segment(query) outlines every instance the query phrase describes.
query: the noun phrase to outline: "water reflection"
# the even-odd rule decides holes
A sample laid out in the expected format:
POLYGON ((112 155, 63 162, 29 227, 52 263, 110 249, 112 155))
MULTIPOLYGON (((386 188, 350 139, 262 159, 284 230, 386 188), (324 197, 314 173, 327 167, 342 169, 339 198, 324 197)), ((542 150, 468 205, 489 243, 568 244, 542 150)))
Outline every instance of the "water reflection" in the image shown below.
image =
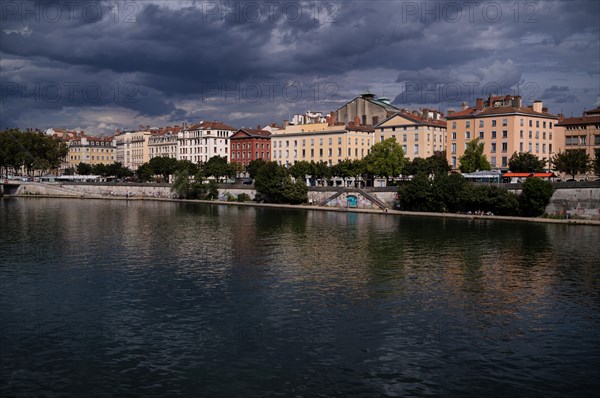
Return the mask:
POLYGON ((600 343, 599 232, 595 227, 551 225, 479 220, 429 219, 383 215, 150 202, 30 199, 0 200, 0 219, 3 229, 0 264, 0 310, 2 325, 0 354, 8 366, 2 366, 0 395, 33 394, 46 385, 59 394, 100 394, 104 385, 116 386, 117 395, 136 395, 145 386, 144 396, 202 392, 214 395, 362 395, 480 395, 492 389, 500 396, 518 391, 527 395, 597 391, 594 356, 600 343))

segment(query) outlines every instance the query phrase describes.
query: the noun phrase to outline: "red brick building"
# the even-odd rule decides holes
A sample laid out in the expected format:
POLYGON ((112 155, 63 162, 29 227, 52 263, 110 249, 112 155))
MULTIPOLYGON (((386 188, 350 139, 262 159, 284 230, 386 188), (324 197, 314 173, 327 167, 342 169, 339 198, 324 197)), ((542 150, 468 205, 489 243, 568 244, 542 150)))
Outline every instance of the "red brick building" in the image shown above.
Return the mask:
POLYGON ((266 161, 270 161, 271 145, 271 135, 269 131, 258 129, 250 129, 245 128, 240 129, 229 138, 230 148, 230 163, 239 163, 245 168, 252 160, 261 159, 266 161))

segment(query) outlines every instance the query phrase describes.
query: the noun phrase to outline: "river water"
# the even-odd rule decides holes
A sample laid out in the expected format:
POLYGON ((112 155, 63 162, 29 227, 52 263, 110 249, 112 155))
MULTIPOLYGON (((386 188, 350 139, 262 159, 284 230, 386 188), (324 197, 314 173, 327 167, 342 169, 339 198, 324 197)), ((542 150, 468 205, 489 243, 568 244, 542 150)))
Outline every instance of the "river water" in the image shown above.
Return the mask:
POLYGON ((600 227, 432 218, 142 201, 15 198, 0 200, 0 396, 296 396, 520 396, 588 396, 600 390, 600 227))

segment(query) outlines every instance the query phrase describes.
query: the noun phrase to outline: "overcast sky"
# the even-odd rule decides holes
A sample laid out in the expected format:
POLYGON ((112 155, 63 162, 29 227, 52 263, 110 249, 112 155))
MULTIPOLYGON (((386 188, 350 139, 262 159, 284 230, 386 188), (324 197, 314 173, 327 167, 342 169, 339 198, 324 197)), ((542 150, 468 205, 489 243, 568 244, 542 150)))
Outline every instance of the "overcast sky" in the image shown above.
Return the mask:
POLYGON ((282 1, 248 2, 224 1, 19 1, 3 0, 0 4, 0 48, 1 114, 0 127, 39 128, 59 127, 83 129, 89 134, 112 134, 116 128, 136 128, 140 125, 163 126, 203 120, 221 120, 235 127, 265 125, 308 110, 330 112, 366 90, 390 98, 398 107, 446 109, 491 93, 523 95, 526 104, 540 98, 551 112, 579 116, 583 110, 600 106, 600 1, 445 2, 401 1, 282 1))

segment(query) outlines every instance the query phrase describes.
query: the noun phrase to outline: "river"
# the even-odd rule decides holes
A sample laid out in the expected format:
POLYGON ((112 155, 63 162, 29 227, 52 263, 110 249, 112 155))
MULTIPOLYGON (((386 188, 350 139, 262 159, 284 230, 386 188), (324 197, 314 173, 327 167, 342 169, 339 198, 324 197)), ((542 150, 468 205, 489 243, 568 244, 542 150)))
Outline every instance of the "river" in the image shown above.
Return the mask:
POLYGON ((20 198, 0 199, 0 396, 308 396, 567 396, 588 396, 600 390, 600 227, 435 218, 143 201, 20 198))

